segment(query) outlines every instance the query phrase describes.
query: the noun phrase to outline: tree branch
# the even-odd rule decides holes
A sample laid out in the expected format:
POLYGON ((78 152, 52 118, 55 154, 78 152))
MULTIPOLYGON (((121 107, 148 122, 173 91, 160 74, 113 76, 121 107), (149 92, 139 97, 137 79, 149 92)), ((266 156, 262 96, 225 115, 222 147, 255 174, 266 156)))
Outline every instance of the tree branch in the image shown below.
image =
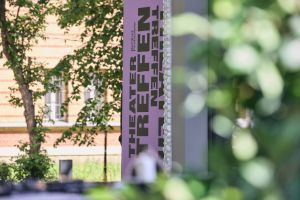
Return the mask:
POLYGON ((17 53, 10 50, 14 49, 15 51, 15 45, 8 39, 9 32, 7 28, 6 8, 6 0, 0 0, 0 22, 1 36, 3 52, 8 61, 13 62, 14 62, 14 65, 16 65, 13 71, 17 82, 19 83, 17 84, 23 84, 24 82, 24 78, 21 69, 17 67, 18 64, 19 66, 19 63, 15 63, 15 56, 12 54, 17 53))
POLYGON ((19 6, 17 12, 17 14, 15 20, 15 24, 17 24, 19 16, 19 14, 21 6, 19 6))
POLYGON ((8 32, 7 27, 6 14, 6 10, 5 6, 6 4, 6 0, 1 0, 0 3, 0 21, 1 35, 3 50, 3 52, 7 59, 10 60, 11 56, 8 50, 9 44, 8 37, 7 39, 8 32))

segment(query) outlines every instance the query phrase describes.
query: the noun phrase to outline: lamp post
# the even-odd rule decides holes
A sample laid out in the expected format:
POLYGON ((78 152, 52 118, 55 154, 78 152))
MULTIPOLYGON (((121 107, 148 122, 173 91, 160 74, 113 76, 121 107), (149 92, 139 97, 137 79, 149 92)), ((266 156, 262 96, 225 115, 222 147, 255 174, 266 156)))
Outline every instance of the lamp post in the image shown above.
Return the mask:
POLYGON ((107 132, 105 129, 104 134, 104 160, 103 175, 104 175, 103 178, 103 182, 107 182, 107 132))

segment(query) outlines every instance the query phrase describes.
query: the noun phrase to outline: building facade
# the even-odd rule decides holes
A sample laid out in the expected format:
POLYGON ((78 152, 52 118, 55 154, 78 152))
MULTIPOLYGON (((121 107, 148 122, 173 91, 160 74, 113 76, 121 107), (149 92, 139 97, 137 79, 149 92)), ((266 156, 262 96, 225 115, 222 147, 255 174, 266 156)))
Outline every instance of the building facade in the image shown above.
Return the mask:
MULTIPOLYGON (((94 98, 96 93, 94 85, 91 85, 86 88, 82 88, 81 99, 75 102, 70 103, 67 108, 67 112, 63 114, 60 111, 62 104, 72 89, 71 84, 65 84, 60 77, 54 77, 52 81, 59 89, 55 92, 46 94, 45 97, 38 101, 35 107, 36 112, 42 107, 45 109, 44 126, 50 127, 50 132, 47 136, 45 146, 52 146, 56 138, 58 138, 63 130, 73 125, 77 118, 77 114, 85 104, 85 101, 90 98, 94 98), (50 119, 55 122, 49 122, 50 119)), ((24 115, 24 109, 21 107, 16 107, 9 103, 11 92, 10 87, 17 88, 12 71, 4 66, 5 61, 3 57, 0 61, 0 142, 0 146, 6 146, 11 147, 18 144, 19 140, 26 141, 28 138, 26 131, 26 125, 24 115)), ((29 56, 37 60, 36 61, 44 63, 46 68, 52 68, 66 55, 71 54, 74 50, 79 48, 83 45, 80 39, 80 35, 82 31, 80 27, 72 28, 67 33, 58 26, 56 16, 49 16, 47 19, 47 24, 45 32, 46 40, 39 40, 37 44, 33 47, 31 52, 29 52, 29 56)), ((114 128, 112 135, 113 140, 109 140, 109 145, 119 146, 118 139, 117 139, 120 133, 120 118, 117 113, 111 123, 114 128)), ((103 145, 101 133, 96 139, 96 145, 103 145)), ((109 99, 109 90, 106 94, 105 100, 109 99)), ((18 91, 16 91, 16 96, 18 96, 18 91)), ((72 145, 68 143, 64 145, 72 145)))

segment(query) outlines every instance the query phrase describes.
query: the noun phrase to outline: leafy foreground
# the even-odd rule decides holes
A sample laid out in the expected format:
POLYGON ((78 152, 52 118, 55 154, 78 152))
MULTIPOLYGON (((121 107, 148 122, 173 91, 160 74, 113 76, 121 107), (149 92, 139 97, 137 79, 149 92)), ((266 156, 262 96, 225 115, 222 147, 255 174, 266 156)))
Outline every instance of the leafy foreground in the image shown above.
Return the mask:
MULTIPOLYGON (((190 73, 188 81, 182 80, 175 80, 179 83, 185 83, 190 92, 186 98, 185 105, 187 113, 194 117, 196 109, 200 111, 202 107, 197 105, 205 100, 210 110, 210 125, 213 143, 209 150, 209 170, 212 175, 210 184, 206 188, 205 198, 216 199, 253 199, 274 200, 279 199, 298 200, 300 196, 300 122, 300 59, 299 55, 300 49, 300 19, 299 15, 300 5, 298 0, 214 0, 209 2, 209 17, 205 18, 192 13, 185 13, 173 18, 173 34, 178 37, 188 33, 193 38, 189 54, 191 66, 195 66, 190 73), (230 198, 226 198, 229 193, 230 198)), ((180 77, 180 72, 175 72, 174 79, 180 77)), ((173 188, 176 194, 177 189, 173 188)))
POLYGON ((150 185, 137 184, 127 184, 121 185, 121 189, 99 188, 93 189, 88 192, 89 199, 96 200, 104 199, 107 200, 115 200, 119 199, 126 200, 136 200, 140 199, 149 200, 194 200, 198 199, 207 200, 237 200, 244 199, 242 192, 238 188, 234 187, 218 187, 214 181, 202 181, 195 176, 191 175, 184 177, 172 176, 174 177, 168 177, 163 175, 158 178, 156 182, 150 185))

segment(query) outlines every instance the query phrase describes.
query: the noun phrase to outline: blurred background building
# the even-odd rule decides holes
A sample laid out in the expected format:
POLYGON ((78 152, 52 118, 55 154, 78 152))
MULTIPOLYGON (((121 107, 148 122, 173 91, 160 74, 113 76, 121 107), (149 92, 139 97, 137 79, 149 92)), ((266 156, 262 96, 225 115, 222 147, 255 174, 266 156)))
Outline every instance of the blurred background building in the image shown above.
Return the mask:
MULTIPOLYGON (((84 105, 86 100, 95 97, 95 88, 92 84, 86 88, 82 88, 81 100, 70 103, 67 108, 67 112, 63 114, 59 111, 65 99, 70 93, 72 89, 71 84, 65 84, 59 77, 55 77, 53 80, 60 89, 56 92, 46 94, 44 98, 35 106, 36 112, 41 107, 45 106, 46 112, 44 118, 44 126, 49 127, 50 131, 46 137, 46 142, 44 146, 47 150, 49 155, 55 160, 71 158, 83 160, 90 159, 95 159, 100 162, 103 156, 103 152, 104 137, 101 132, 95 139, 95 146, 89 147, 83 147, 73 146, 71 142, 67 142, 55 148, 52 147, 56 139, 59 138, 63 130, 73 125, 77 118, 77 114, 84 105)), ((19 151, 16 145, 21 141, 28 141, 28 135, 26 132, 26 126, 23 107, 14 107, 9 102, 10 96, 12 92, 9 88, 17 88, 12 71, 3 65, 5 61, 2 57, 0 60, 0 147, 0 160, 8 160, 13 156, 17 156, 19 151)), ((47 18, 47 26, 45 32, 46 40, 41 40, 35 45, 30 53, 33 59, 43 63, 49 68, 54 67, 64 56, 72 53, 75 49, 79 48, 83 44, 80 38, 81 28, 71 28, 67 34, 58 26, 56 17, 52 16, 47 18)), ((120 158, 121 148, 118 139, 120 132, 120 119, 119 115, 115 115, 113 120, 110 123, 114 129, 108 136, 108 153, 109 157, 112 161, 120 163, 120 158)), ((106 91, 105 100, 109 100, 109 91, 106 91)), ((18 91, 15 92, 16 96, 18 96, 18 91)))

